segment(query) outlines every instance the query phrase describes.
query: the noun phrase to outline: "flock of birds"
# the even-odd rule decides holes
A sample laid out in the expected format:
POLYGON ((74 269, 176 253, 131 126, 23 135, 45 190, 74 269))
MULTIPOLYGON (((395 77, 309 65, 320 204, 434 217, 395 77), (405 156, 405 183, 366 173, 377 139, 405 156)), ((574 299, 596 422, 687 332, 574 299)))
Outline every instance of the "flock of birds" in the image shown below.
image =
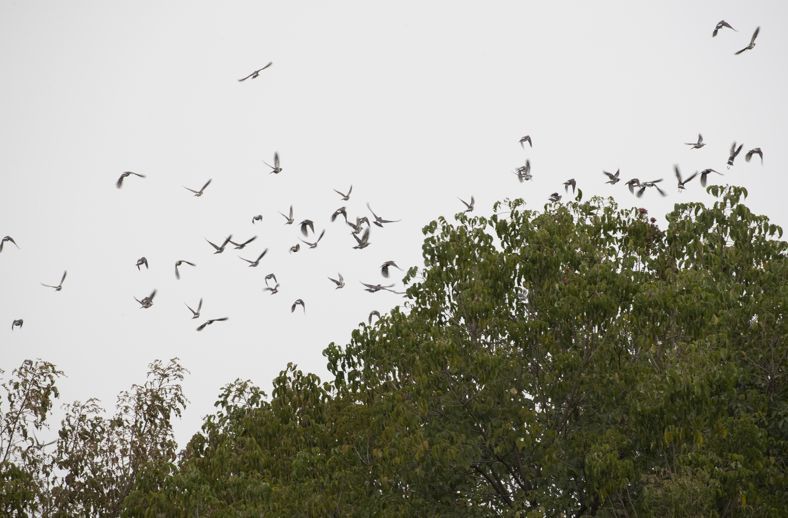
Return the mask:
MULTIPOLYGON (((373 225, 382 229, 386 225, 402 221, 383 218, 366 203, 372 220, 366 215, 351 217, 345 205, 338 208, 330 215, 330 222, 335 223, 341 216, 356 244, 353 249, 364 249, 370 245, 370 232, 373 225)), ((325 234, 325 228, 316 236, 315 223, 312 219, 302 219, 297 225, 300 233, 299 242, 289 248, 289 253, 298 253, 303 243, 311 249, 317 248, 325 234)), ((644 181, 634 177, 623 183, 639 198, 650 188, 654 188, 662 197, 667 195, 660 185, 664 178, 644 181)), ((708 177, 712 174, 723 175, 711 167, 693 173, 685 178, 676 164, 674 170, 679 192, 685 190, 688 183, 699 175, 701 186, 706 186, 708 177)), ((220 245, 206 239, 214 254, 223 254, 230 244, 237 250, 243 250, 257 239, 256 235, 242 241, 234 241, 232 233, 223 239, 220 245)), ((401 295, 405 292, 393 289, 396 284, 370 283, 360 282, 365 291, 372 293, 386 291, 401 295)), ((274 272, 265 275, 263 290, 271 295, 278 294, 280 285, 274 272)), ((525 164, 513 171, 520 183, 532 180, 530 159, 526 159, 525 164)), ((268 252, 266 248, 250 258, 239 256, 250 268, 258 268, 268 252)), ((727 160, 727 168, 731 169, 743 148, 743 144, 732 143, 727 160)), ((141 309, 148 309, 153 306, 157 290, 153 289, 150 294, 142 298, 133 297, 141 309)), ((379 267, 382 278, 389 279, 392 268, 403 271, 394 260, 387 260, 379 267)), ((114 183, 119 190, 124 186, 124 181, 131 177, 146 178, 145 174, 132 171, 124 171, 114 183)), ((270 169, 270 174, 282 174, 284 170, 281 165, 279 154, 275 152, 272 164, 265 163, 270 169)), ((184 266, 197 267, 197 263, 180 258, 174 264, 175 278, 181 280, 180 268, 184 266)), ((607 178, 606 184, 614 185, 622 181, 620 168, 615 173, 601 171, 607 178)), ((759 147, 754 147, 745 152, 745 159, 748 163, 756 154, 763 165, 763 150, 759 147)), ((257 78, 274 63, 270 62, 264 66, 239 79, 239 82, 257 78)), ((336 290, 347 287, 343 276, 339 271, 336 277, 327 277, 336 290)), ((203 302, 202 297, 194 308, 185 303, 193 319, 200 319, 203 302)), ((200 331, 217 322, 228 321, 228 316, 204 320, 195 330, 200 331)), ((692 150, 701 150, 706 144, 700 132, 695 142, 684 142, 692 150)), ((196 197, 202 197, 213 180, 209 179, 198 190, 183 186, 196 197)), ((60 293, 68 273, 64 271, 58 285, 41 283, 42 286, 60 293)), ((715 27, 711 37, 716 37, 722 29, 737 30, 724 20, 720 20, 715 27)), ((278 213, 283 217, 285 225, 296 225, 292 204, 287 213, 278 213)), ((6 235, 0 241, 0 253, 10 244, 21 249, 13 237, 6 235)), ((760 27, 754 31, 748 45, 734 54, 738 55, 754 48, 760 27)), ((296 298, 290 306, 291 314, 299 307, 306 313, 306 302, 301 298, 296 298)), ((574 194, 578 186, 574 177, 562 182, 566 193, 571 189, 574 194)), ((353 185, 345 192, 333 189, 343 203, 350 201, 353 185)), ((469 201, 458 199, 463 204, 465 213, 473 212, 476 200, 472 195, 469 201)), ((533 148, 532 135, 526 135, 519 139, 520 148, 533 148)), ((142 256, 136 260, 136 269, 149 268, 147 257, 142 256)), ((24 320, 20 318, 12 320, 11 330, 24 327, 24 320)), ((548 198, 551 203, 559 202, 563 196, 558 192, 553 192, 548 198)), ((368 315, 368 323, 372 323, 373 318, 380 318, 380 313, 376 309, 368 315)), ((263 214, 258 214, 251 217, 252 225, 263 221, 263 214)))

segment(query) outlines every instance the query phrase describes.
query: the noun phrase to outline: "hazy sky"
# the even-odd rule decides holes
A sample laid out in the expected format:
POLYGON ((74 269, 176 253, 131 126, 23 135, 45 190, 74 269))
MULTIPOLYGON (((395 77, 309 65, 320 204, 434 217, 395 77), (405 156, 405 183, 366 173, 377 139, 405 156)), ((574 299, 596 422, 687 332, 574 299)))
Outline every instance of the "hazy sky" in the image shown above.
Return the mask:
POLYGON ((710 199, 695 181, 678 196, 671 166, 677 162, 685 173, 711 166, 726 174, 714 182, 743 184, 750 190, 749 206, 786 228, 788 93, 788 2, 699 2, 339 2, 44 2, 0 0, 0 236, 13 235, 21 250, 7 244, 0 256, 0 367, 9 372, 25 358, 44 358, 64 369, 61 403, 96 396, 111 408, 118 392, 143 381, 148 362, 178 356, 191 372, 184 385, 190 404, 176 431, 181 444, 198 428, 224 383, 248 377, 270 392, 270 381, 289 361, 323 376, 326 367, 321 351, 330 342, 346 343, 353 328, 373 309, 387 310, 403 300, 393 293, 366 294, 358 282, 381 282, 378 265, 391 258, 404 267, 420 263, 421 228, 433 218, 461 210, 460 198, 475 196, 478 213, 488 214, 494 200, 520 196, 537 209, 572 176, 587 195, 613 195, 622 206, 644 206, 660 217, 678 201, 710 199), (347 225, 328 222, 332 210, 347 204, 350 215, 367 215, 366 201, 382 216, 403 221, 372 232, 368 249, 355 251, 347 225), (288 254, 301 235, 278 215, 293 204, 297 221, 308 217, 327 233, 317 249, 288 254), (651 190, 639 201, 621 184, 605 186, 601 171, 621 168, 623 178, 665 178, 666 199, 651 190), (733 170, 724 167, 733 140, 764 149, 764 165, 739 158, 733 170), (246 250, 215 255, 204 239, 221 240, 230 232, 238 239, 260 236, 246 250), (231 317, 199 333, 184 303, 195 304, 204 297, 203 317, 231 317), (534 180, 521 185, 511 171, 530 157, 534 180), (277 296, 262 292, 264 275, 275 272, 282 286, 277 296), (277 150, 285 172, 270 176, 264 163, 277 150), (125 169, 147 174, 116 189, 113 183, 125 169), (735 57, 759 24, 762 28, 754 50, 735 57), (259 269, 249 268, 237 256, 251 258, 270 248, 259 269), (176 281, 173 269, 176 258, 196 262, 176 281), (326 278, 342 271, 349 285, 338 292, 326 278), (152 309, 140 309, 135 300, 159 289, 152 309), (275 63, 256 80, 236 81, 271 60, 275 63), (39 286, 41 282, 56 284, 65 269, 69 272, 62 293, 39 286), (199 199, 182 188, 201 186, 210 177, 214 181, 199 199), (720 18, 739 29, 710 37, 720 18), (353 184, 352 200, 344 204, 333 191, 353 184), (684 146, 702 132, 708 145, 700 151, 684 146), (307 312, 290 314, 290 304, 299 297, 306 301, 307 312), (517 140, 531 133, 534 149, 521 150, 517 140), (139 256, 148 258, 151 270, 136 271, 139 256), (11 331, 11 320, 24 318, 24 329, 11 331), (262 225, 250 222, 260 212, 262 225))

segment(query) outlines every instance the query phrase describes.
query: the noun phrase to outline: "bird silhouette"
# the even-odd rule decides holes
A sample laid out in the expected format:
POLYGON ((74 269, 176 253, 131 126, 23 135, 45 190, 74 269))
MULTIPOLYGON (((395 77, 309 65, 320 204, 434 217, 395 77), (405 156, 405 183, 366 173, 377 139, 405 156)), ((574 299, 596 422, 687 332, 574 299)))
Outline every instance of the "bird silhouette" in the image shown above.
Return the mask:
POLYGON ((309 219, 305 219, 299 223, 301 233, 306 237, 307 235, 308 237, 308 231, 311 231, 314 235, 314 222, 309 219))
POLYGON ((561 196, 562 197, 558 192, 553 192, 549 197, 549 201, 556 203, 561 200, 561 196))
POLYGON ((320 241, 324 235, 325 233, 325 229, 323 229, 318 237, 316 241, 312 242, 301 239, 301 241, 309 246, 309 248, 313 249, 317 247, 320 241))
POLYGON ((570 179, 564 182, 563 184, 565 188, 565 192, 568 192, 568 189, 570 186, 573 190, 573 194, 575 193, 576 189, 576 181, 574 178, 570 178, 570 179))
POLYGON ((697 171, 695 172, 687 178, 683 180, 678 165, 674 165, 674 171, 677 179, 679 191, 685 190, 685 185, 693 179, 698 175, 697 171))
POLYGON ((175 263, 175 273, 176 279, 180 280, 180 275, 179 268, 182 264, 186 264, 191 266, 195 268, 196 264, 189 261, 183 260, 177 260, 175 263))
POLYGON ((618 169, 615 174, 610 173, 606 171, 603 171, 603 175, 604 174, 608 177, 608 181, 604 183, 614 185, 620 181, 620 169, 618 169))
POLYGON ((386 278, 389 278, 390 274, 389 270, 390 266, 396 268, 401 271, 403 270, 392 260, 387 260, 382 264, 380 269, 381 271, 382 276, 386 278))
POLYGON ((204 191, 210 184, 212 180, 213 179, 209 179, 202 187, 201 189, 197 190, 192 189, 184 186, 185 189, 193 193, 195 197, 199 197, 203 195, 204 191))
POLYGON ((23 319, 16 319, 12 321, 11 331, 12 330, 13 331, 15 327, 19 327, 20 329, 23 327, 24 321, 23 319))
POLYGON ((254 224, 258 221, 262 222, 263 220, 263 216, 260 214, 259 214, 252 217, 252 224, 254 224))
POLYGON ((343 216, 346 223, 348 221, 347 216, 346 207, 343 206, 335 210, 332 214, 330 218, 333 223, 339 215, 343 216))
POLYGON ((141 309, 145 308, 149 308, 153 305, 153 300, 157 292, 155 288, 149 296, 145 297, 141 300, 134 297, 135 300, 141 305, 141 309))
POLYGON ((50 285, 42 283, 41 282, 42 286, 53 288, 56 292, 58 292, 62 290, 62 286, 67 274, 67 271, 64 271, 60 283, 57 285, 50 285))
POLYGON ((517 168, 514 173, 517 177, 520 183, 522 183, 525 181, 531 180, 533 177, 531 174, 531 167, 530 160, 526 160, 525 164, 517 168))
POLYGON ((640 188, 637 193, 637 197, 642 197, 642 196, 646 189, 652 187, 656 189, 663 197, 667 195, 657 184, 664 179, 658 179, 653 181, 643 182, 640 184, 640 188))
POLYGON ((370 230, 368 226, 362 235, 361 239, 355 234, 351 234, 358 244, 352 248, 356 249, 361 249, 366 248, 369 244, 369 238, 370 230))
POLYGON ((380 291, 387 291, 395 285, 391 284, 385 286, 379 283, 377 284, 372 284, 361 282, 361 284, 365 286, 365 291, 373 293, 380 291))
POLYGON ((343 201, 349 201, 353 186, 351 185, 347 192, 348 193, 343 193, 340 191, 336 189, 334 189, 334 193, 335 191, 340 196, 343 201))
POLYGON ((236 243, 231 240, 228 243, 233 244, 236 250, 241 250, 245 248, 246 246, 258 238, 257 237, 256 235, 251 238, 241 243, 236 243))
POLYGON ((528 143, 531 148, 532 148, 532 140, 530 135, 526 135, 519 139, 519 143, 520 143, 522 148, 524 148, 524 143, 528 143))
POLYGON ((252 72, 246 76, 240 79, 237 81, 242 82, 248 79, 254 79, 258 77, 261 71, 265 70, 273 64, 273 62, 269 62, 269 63, 262 67, 252 72))
POLYGON ((340 289, 344 287, 345 285, 344 279, 341 273, 338 273, 338 279, 334 279, 334 278, 329 277, 327 278, 336 285, 335 289, 340 289))
POLYGON ((268 248, 267 248, 263 250, 263 252, 254 261, 241 257, 239 258, 241 259, 248 263, 249 268, 250 267, 257 267, 259 264, 261 259, 267 254, 268 250, 268 248))
POLYGON ((293 206, 291 205, 289 209, 289 215, 286 215, 280 212, 280 216, 281 214, 285 219, 285 225, 289 225, 293 224, 294 220, 293 215, 293 206))
POLYGON ((746 162, 750 162, 751 159, 753 155, 758 155, 760 158, 761 164, 763 164, 763 153, 760 147, 757 147, 750 150, 746 153, 745 158, 746 162))
POLYGON ((369 313, 368 320, 369 325, 371 325, 373 316, 380 320, 381 316, 379 311, 375 310, 374 310, 369 313))
POLYGON ((740 144, 737 148, 735 140, 730 149, 729 157, 727 163, 728 168, 732 167, 736 158, 743 148, 743 144, 740 144))
POLYGON ((367 207, 370 211, 372 214, 374 219, 373 223, 377 226, 383 228, 383 224, 390 223, 399 222, 402 220, 387 220, 375 214, 368 202, 367 207))
POLYGON ((291 313, 295 312, 296 307, 300 305, 302 307, 304 314, 305 312, 305 304, 303 300, 299 298, 295 300, 291 306, 291 313))
POLYGON ((139 271, 141 268, 141 266, 145 266, 146 269, 149 269, 148 262, 145 256, 139 258, 136 262, 136 266, 139 271))
POLYGON ((280 159, 277 151, 274 154, 274 165, 269 164, 266 162, 264 162, 267 166, 271 168, 271 170, 269 174, 278 174, 282 172, 283 170, 280 166, 280 159))
POLYGON ((218 246, 212 242, 206 239, 206 241, 215 249, 214 254, 218 254, 223 253, 227 244, 231 242, 232 237, 231 233, 224 241, 221 246, 218 246))
POLYGON ((200 317, 200 312, 202 307, 203 301, 202 297, 198 302, 197 309, 197 310, 192 309, 188 304, 185 304, 192 314, 192 319, 196 319, 200 317))
POLYGON ((721 173, 720 173, 713 169, 709 168, 704 170, 700 172, 701 178, 700 177, 700 182, 703 187, 705 187, 707 183, 707 178, 709 174, 714 173, 721 175, 723 174, 721 173))
POLYGON ((2 252, 4 244, 8 242, 12 243, 18 249, 20 248, 19 247, 15 241, 11 236, 7 235, 0 240, 0 252, 2 252))
POLYGON ((299 251, 300 249, 300 243, 296 243, 296 244, 290 247, 289 252, 291 253, 295 253, 299 251))
POLYGON ((699 132, 697 142, 692 142, 686 143, 684 144, 691 147, 691 149, 699 149, 705 146, 706 145, 703 141, 703 136, 699 132))
POLYGON ((755 42, 758 36, 761 27, 757 27, 754 32, 751 38, 749 45, 740 50, 735 53, 735 55, 738 55, 748 50, 752 50, 755 46, 755 42))
POLYGON ((220 318, 210 319, 200 325, 195 329, 198 331, 202 331, 205 327, 214 323, 217 322, 227 321, 229 317, 222 317, 220 318))
POLYGON ((717 23, 713 32, 712 37, 716 37, 719 31, 723 28, 729 28, 735 31, 737 30, 733 28, 733 27, 724 20, 721 20, 721 21, 717 23))
POLYGON ((470 201, 469 203, 465 201, 460 198, 458 198, 463 204, 467 208, 462 212, 468 213, 473 211, 474 210, 475 200, 473 196, 471 196, 470 201))
POLYGON ((628 187, 630 191, 630 192, 634 194, 634 190, 635 188, 640 186, 640 182, 638 178, 632 178, 625 183, 628 187))
POLYGON ((124 171, 120 176, 116 182, 116 186, 119 190, 122 187, 124 179, 130 175, 134 175, 141 178, 147 177, 143 174, 138 173, 130 171, 124 171))

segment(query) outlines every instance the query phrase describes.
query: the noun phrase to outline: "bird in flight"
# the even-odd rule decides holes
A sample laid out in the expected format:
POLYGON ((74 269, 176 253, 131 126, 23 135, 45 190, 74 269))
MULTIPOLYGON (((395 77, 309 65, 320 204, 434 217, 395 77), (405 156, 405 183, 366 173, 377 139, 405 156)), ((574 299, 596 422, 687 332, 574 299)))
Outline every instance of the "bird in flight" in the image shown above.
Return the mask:
POLYGON ((719 31, 723 28, 729 28, 735 31, 737 30, 733 28, 733 27, 724 20, 721 20, 721 21, 717 23, 713 32, 712 37, 716 37, 719 31))
POLYGON ((64 271, 61 280, 59 284, 55 286, 42 283, 41 282, 42 286, 53 288, 54 290, 58 292, 62 290, 62 286, 67 274, 67 271, 64 271))
POLYGON ((153 305, 153 300, 158 290, 154 289, 150 295, 146 297, 145 297, 141 300, 134 297, 135 300, 141 305, 141 309, 144 308, 149 308, 153 305))
POLYGON ((210 241, 206 239, 207 242, 215 249, 214 254, 219 254, 223 252, 227 244, 231 241, 232 237, 231 233, 225 240, 221 246, 218 246, 210 241))
POLYGON ((265 276, 265 280, 266 286, 263 291, 270 291, 272 295, 278 293, 279 286, 280 286, 278 282, 274 273, 270 273, 265 276), (275 284, 272 288, 268 283, 272 278, 275 284))
POLYGON ((299 251, 300 249, 300 243, 296 243, 296 244, 290 247, 289 252, 291 253, 295 253, 299 251))
POLYGON ((358 244, 352 248, 357 249, 361 249, 366 248, 369 244, 369 239, 370 229, 368 226, 364 231, 360 239, 356 234, 351 234, 358 244))
POLYGON ((392 260, 386 260, 381 266, 381 273, 383 277, 388 278, 389 278, 390 273, 388 268, 392 267, 396 268, 401 271, 403 270, 392 260))
POLYGON ((248 267, 257 267, 259 264, 261 259, 267 254, 268 250, 268 248, 266 248, 254 261, 241 257, 239 258, 249 263, 248 267))
POLYGON ((175 273, 176 279, 180 280, 179 266, 183 265, 181 264, 186 264, 191 266, 195 268, 196 264, 185 260, 177 260, 175 263, 175 273))
POLYGON ((380 320, 381 316, 379 312, 380 311, 374 310, 369 313, 368 320, 369 325, 371 325, 373 316, 380 320))
POLYGON ((634 190, 635 188, 640 186, 640 182, 638 178, 632 178, 625 183, 628 187, 630 191, 630 192, 634 194, 634 190))
POLYGON ((252 217, 252 224, 254 224, 258 221, 262 222, 263 220, 263 216, 260 214, 257 215, 252 217))
POLYGON ((280 161, 279 157, 278 152, 275 152, 274 157, 274 165, 268 164, 267 162, 263 162, 272 169, 269 174, 278 174, 282 172, 283 170, 284 169, 280 167, 280 161))
POLYGON ((368 229, 370 225, 368 218, 366 216, 362 217, 356 217, 355 223, 348 221, 345 222, 353 229, 352 234, 359 234, 362 230, 362 223, 366 223, 368 229))
POLYGON ((700 180, 702 186, 705 187, 707 183, 707 176, 711 173, 715 173, 721 175, 723 174, 721 173, 720 173, 713 169, 709 168, 704 170, 700 172, 701 177, 700 180))
POLYGON ((555 203, 561 200, 561 195, 557 192, 555 192, 551 194, 548 200, 555 203))
POLYGON ((751 159, 753 155, 757 155, 760 157, 761 163, 762 165, 763 163, 763 153, 760 147, 757 147, 750 150, 746 153, 745 158, 746 162, 750 162, 751 159))
POLYGON ((212 180, 213 179, 209 179, 199 190, 194 190, 188 187, 183 186, 185 187, 184 188, 193 193, 195 197, 199 197, 203 195, 204 191, 210 184, 212 180))
POLYGON ((331 222, 334 222, 339 215, 343 216, 345 220, 346 223, 347 221, 347 216, 346 207, 343 206, 334 211, 331 216, 331 222))
POLYGON ((603 171, 603 175, 604 174, 608 177, 608 181, 604 183, 614 185, 620 181, 620 169, 618 169, 615 174, 610 173, 606 171, 603 171))
POLYGON ((145 178, 145 175, 143 174, 138 173, 130 171, 127 171, 122 173, 116 182, 116 186, 119 190, 122 187, 124 179, 129 176, 132 175, 139 176, 137 177, 145 178))
POLYGON ((641 197, 647 188, 652 187, 656 188, 656 189, 662 196, 666 196, 666 194, 657 184, 663 180, 661 178, 656 180, 641 183, 639 191, 637 193, 637 197, 641 197))
POLYGON ((471 196, 470 201, 469 203, 465 201, 460 198, 458 198, 463 204, 467 208, 462 212, 468 213, 473 211, 474 209, 475 204, 475 200, 473 196, 471 196))
POLYGON ((286 215, 280 212, 280 216, 281 215, 285 218, 286 222, 285 223, 286 225, 290 225, 294 223, 293 212, 293 206, 291 205, 289 209, 289 215, 286 215))
POLYGON ((570 178, 570 179, 564 182, 563 184, 565 188, 565 192, 568 192, 568 189, 570 186, 573 190, 573 194, 575 193, 576 189, 576 181, 574 178, 570 178))
POLYGON ((388 223, 392 223, 402 221, 400 220, 387 220, 375 214, 368 202, 367 207, 370 211, 372 214, 374 218, 374 222, 373 223, 377 226, 382 228, 384 224, 388 223))
POLYGON ((743 148, 743 144, 741 144, 737 147, 734 141, 730 149, 729 157, 727 163, 728 168, 732 167, 736 158, 743 148))
POLYGON ((139 258, 136 262, 136 266, 138 270, 142 269, 139 267, 143 266, 147 269, 149 268, 147 259, 144 256, 139 258))
POLYGON ((201 298, 198 303, 196 312, 194 309, 193 309, 187 304, 185 304, 192 314, 192 319, 196 319, 200 317, 200 313, 203 302, 203 299, 201 298))
POLYGON ((340 191, 336 189, 334 189, 334 193, 335 191, 340 196, 343 201, 349 201, 353 186, 351 185, 347 192, 348 193, 343 193, 340 191))
POLYGON ((273 64, 273 62, 270 62, 261 68, 254 71, 248 75, 240 79, 237 80, 240 82, 242 82, 248 79, 254 79, 258 77, 261 71, 265 70, 273 64))
POLYGON ((336 289, 340 289, 344 287, 345 285, 344 279, 341 273, 338 273, 338 279, 336 279, 329 277, 327 278, 331 281, 336 285, 336 289))
POLYGON ((213 324, 215 322, 227 321, 229 317, 222 317, 220 318, 210 319, 203 323, 195 329, 199 331, 203 330, 206 326, 213 324))
POLYGON ((24 323, 23 319, 16 319, 12 321, 11 331, 12 330, 13 331, 15 327, 23 328, 23 323, 24 323))
POLYGON ((678 165, 674 165, 674 171, 677 179, 679 191, 685 190, 685 185, 693 179, 698 173, 697 171, 685 179, 683 179, 679 169, 678 165))
POLYGON ((296 307, 300 305, 302 307, 304 314, 305 312, 305 304, 303 300, 299 298, 295 300, 291 306, 291 313, 295 312, 296 307))
POLYGON ((228 243, 233 244, 236 250, 241 250, 245 248, 245 246, 246 246, 258 238, 257 237, 256 235, 242 243, 236 243, 231 240, 228 243))
POLYGON ((302 242, 306 244, 312 249, 316 248, 318 244, 324 235, 325 233, 325 229, 323 229, 315 242, 311 242, 301 239, 302 242))
POLYGON ((703 141, 702 133, 701 135, 699 132, 697 142, 693 142, 685 143, 685 145, 687 145, 691 147, 691 149, 699 149, 705 146, 705 144, 703 141))
POLYGON ((755 46, 755 42, 760 30, 760 27, 757 27, 754 32, 751 38, 749 45, 740 50, 735 53, 735 55, 738 55, 748 50, 752 50, 755 46))
POLYGON ((362 282, 360 283, 365 286, 365 291, 373 293, 384 290, 387 291, 395 285, 392 284, 385 286, 381 284, 370 284, 362 282))
POLYGON ((19 247, 15 241, 11 236, 7 235, 0 240, 0 251, 1 253, 3 249, 3 245, 7 242, 13 243, 15 247, 19 248, 19 247))
POLYGON ((308 236, 308 230, 310 230, 314 235, 314 224, 312 220, 308 219, 305 219, 299 223, 301 232, 305 237, 308 236))
POLYGON ((531 180, 533 176, 532 176, 530 172, 531 168, 530 160, 526 160, 525 165, 518 167, 514 172, 517 176, 520 183, 522 183, 525 181, 531 180))
POLYGON ((521 138, 520 137, 519 144, 520 142, 522 148, 524 148, 524 143, 528 143, 531 148, 532 148, 532 140, 530 136, 531 135, 526 135, 521 138))

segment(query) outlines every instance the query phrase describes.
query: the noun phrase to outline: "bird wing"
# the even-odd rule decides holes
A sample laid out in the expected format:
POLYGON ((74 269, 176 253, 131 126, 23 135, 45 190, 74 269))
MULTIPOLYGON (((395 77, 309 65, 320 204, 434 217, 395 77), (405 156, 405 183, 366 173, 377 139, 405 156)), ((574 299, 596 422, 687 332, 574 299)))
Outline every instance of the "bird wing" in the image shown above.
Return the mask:
POLYGON ((151 294, 148 298, 149 298, 151 302, 155 296, 158 290, 154 289, 151 294))
POLYGON ((116 182, 116 186, 119 190, 122 186, 122 184, 124 179, 126 175, 122 173, 116 182))
POLYGON ((369 203, 366 204, 366 205, 368 209, 369 209, 373 216, 376 220, 379 219, 377 215, 374 212, 371 207, 369 203))
POLYGON ((280 165, 280 161, 279 157, 278 152, 275 152, 274 157, 274 165, 276 169, 279 169, 280 165))
POLYGON ((203 303, 203 299, 201 298, 199 301, 197 310, 198 312, 202 310, 201 309, 203 303))
POLYGON ((674 165, 674 169, 675 175, 679 183, 682 183, 682 177, 678 166, 676 165, 674 165))
POLYGON ((179 265, 177 261, 175 264, 175 273, 176 279, 180 279, 179 268, 178 269, 179 265))
POLYGON ((63 275, 61 279, 60 283, 61 287, 63 283, 66 278, 67 274, 67 271, 64 271, 63 275))
POLYGON ((268 248, 266 248, 259 256, 257 259, 258 262, 267 254, 268 250, 268 248))
POLYGON ((218 246, 210 241, 206 239, 206 240, 214 249, 219 250, 220 250, 221 247, 218 246))
POLYGON ((238 257, 241 259, 250 264, 254 264, 256 262, 242 257, 238 257))
POLYGON ((40 283, 42 286, 47 287, 53 288, 57 288, 57 286, 49 285, 44 283, 40 283))
POLYGON ((735 51, 735 55, 738 55, 742 53, 747 50, 750 50, 750 47, 748 46, 736 52, 735 51))
POLYGON ((243 247, 254 241, 257 237, 256 235, 254 236, 243 243, 239 245, 239 246, 243 247))
POLYGON ((202 330, 213 321, 209 320, 208 320, 196 328, 197 331, 201 331, 202 330))
POLYGON ((323 229, 316 242, 317 244, 321 240, 325 233, 325 229, 323 229))
POLYGON ((193 309, 187 304, 184 305, 190 310, 193 315, 197 315, 198 313, 198 311, 196 311, 193 309))
POLYGON ((195 194, 199 194, 199 191, 194 190, 190 188, 184 186, 185 189, 195 194))
POLYGON ((209 179, 203 186, 200 191, 201 192, 209 186, 212 181, 212 179, 209 179))
POLYGON ((757 27, 752 36, 751 40, 750 45, 754 45, 755 43, 755 41, 758 36, 760 29, 760 27, 757 27))

